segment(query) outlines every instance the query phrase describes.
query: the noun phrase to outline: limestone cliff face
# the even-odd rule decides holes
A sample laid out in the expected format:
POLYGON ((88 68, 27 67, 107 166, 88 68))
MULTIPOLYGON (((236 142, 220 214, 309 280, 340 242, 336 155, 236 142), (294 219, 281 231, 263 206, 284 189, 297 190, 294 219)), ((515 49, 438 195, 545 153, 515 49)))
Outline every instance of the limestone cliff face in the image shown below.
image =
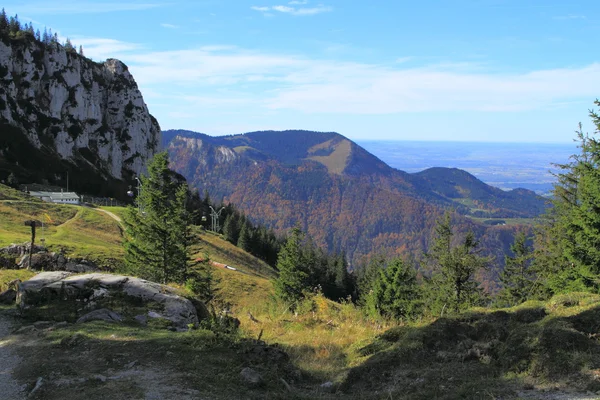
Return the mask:
POLYGON ((128 171, 138 174, 143 171, 148 160, 158 151, 160 144, 160 128, 155 118, 151 116, 135 81, 125 64, 115 59, 109 59, 103 63, 97 63, 55 44, 46 45, 34 40, 0 40, 0 122, 17 127, 26 135, 30 143, 39 149, 54 152, 62 159, 82 158, 104 175, 119 179, 128 171))

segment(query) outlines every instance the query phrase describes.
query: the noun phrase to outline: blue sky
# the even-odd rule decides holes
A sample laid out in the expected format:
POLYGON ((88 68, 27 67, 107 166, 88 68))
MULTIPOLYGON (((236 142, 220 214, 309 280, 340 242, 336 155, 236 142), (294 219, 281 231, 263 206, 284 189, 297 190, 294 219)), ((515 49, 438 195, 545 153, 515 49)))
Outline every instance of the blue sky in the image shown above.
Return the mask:
POLYGON ((2 5, 11 16, 17 13, 22 22, 32 21, 36 27, 47 27, 83 47, 86 55, 97 61, 118 57, 129 66, 140 87, 149 108, 164 129, 182 128, 217 135, 268 129, 305 129, 338 132, 352 139, 541 142, 570 142, 580 120, 587 131, 594 131, 587 113, 600 93, 600 58, 595 45, 600 33, 600 6, 597 1, 531 0, 362 1, 344 0, 280 0, 116 1, 71 0, 67 1, 8 1, 2 5))

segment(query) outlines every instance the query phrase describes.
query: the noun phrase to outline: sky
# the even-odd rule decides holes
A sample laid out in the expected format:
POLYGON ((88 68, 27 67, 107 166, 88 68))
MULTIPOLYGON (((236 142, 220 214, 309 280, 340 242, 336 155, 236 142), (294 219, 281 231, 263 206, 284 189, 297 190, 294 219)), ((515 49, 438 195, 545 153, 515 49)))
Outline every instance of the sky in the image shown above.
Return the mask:
POLYGON ((102 1, 94 0, 4 1, 5 11, 43 31, 45 27, 83 47, 85 55, 98 62, 117 57, 128 65, 152 114, 158 119, 162 129, 187 129, 214 135, 234 134, 258 130, 302 129, 337 132, 354 140, 414 140, 506 142, 572 142, 579 122, 591 134, 595 129, 588 115, 600 93, 600 55, 595 46, 600 33, 600 5, 597 1, 559 0, 443 0, 439 1, 371 0, 197 0, 193 1, 141 0, 102 1))

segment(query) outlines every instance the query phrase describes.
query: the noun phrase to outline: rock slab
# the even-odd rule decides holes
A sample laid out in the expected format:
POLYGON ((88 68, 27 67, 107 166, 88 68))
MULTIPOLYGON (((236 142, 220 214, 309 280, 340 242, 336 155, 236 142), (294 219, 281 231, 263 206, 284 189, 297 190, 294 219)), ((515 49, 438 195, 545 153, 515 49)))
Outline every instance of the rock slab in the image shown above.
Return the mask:
POLYGON ((78 275, 63 271, 43 272, 24 282, 19 285, 16 301, 23 314, 39 312, 43 309, 38 306, 46 306, 48 315, 39 315, 45 318, 63 318, 67 320, 76 321, 93 311, 98 311, 93 316, 103 315, 116 322, 120 317, 124 321, 136 321, 135 317, 141 314, 147 315, 154 319, 163 319, 165 327, 170 327, 180 331, 188 330, 190 325, 195 326, 199 323, 197 310, 199 304, 193 304, 187 299, 178 295, 173 288, 138 278, 126 276, 97 273, 78 275))

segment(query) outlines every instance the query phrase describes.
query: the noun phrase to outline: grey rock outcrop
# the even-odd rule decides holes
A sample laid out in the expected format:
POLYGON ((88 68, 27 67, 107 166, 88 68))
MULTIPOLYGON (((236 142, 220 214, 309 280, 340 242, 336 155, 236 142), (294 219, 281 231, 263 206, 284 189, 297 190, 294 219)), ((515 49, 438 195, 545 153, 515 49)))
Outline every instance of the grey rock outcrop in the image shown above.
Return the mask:
POLYGON ((89 260, 81 258, 69 258, 59 252, 48 252, 43 248, 39 246, 34 246, 31 261, 29 257, 29 244, 12 244, 8 246, 0 249, 0 268, 29 268, 38 271, 64 271, 78 273, 96 272, 100 270, 99 266, 89 260))
POLYGON ((55 272, 43 272, 20 284, 17 297, 17 302, 23 314, 30 314, 42 318, 62 318, 74 321, 91 311, 107 308, 116 313, 125 321, 136 321, 136 316, 147 315, 149 321, 160 321, 159 325, 181 331, 187 330, 190 325, 196 325, 199 321, 196 307, 187 299, 178 295, 174 288, 137 278, 119 275, 99 274, 74 275, 68 272, 59 271, 55 272))
POLYGON ((144 171, 147 161, 158 151, 160 144, 160 128, 155 118, 151 116, 135 81, 125 64, 115 59, 109 59, 102 63, 98 63, 55 44, 45 45, 33 39, 13 40, 4 38, 0 43, 0 122, 19 128, 34 147, 52 152, 61 159, 67 160, 79 155, 95 168, 117 179, 121 179, 125 170, 139 174, 144 171))

